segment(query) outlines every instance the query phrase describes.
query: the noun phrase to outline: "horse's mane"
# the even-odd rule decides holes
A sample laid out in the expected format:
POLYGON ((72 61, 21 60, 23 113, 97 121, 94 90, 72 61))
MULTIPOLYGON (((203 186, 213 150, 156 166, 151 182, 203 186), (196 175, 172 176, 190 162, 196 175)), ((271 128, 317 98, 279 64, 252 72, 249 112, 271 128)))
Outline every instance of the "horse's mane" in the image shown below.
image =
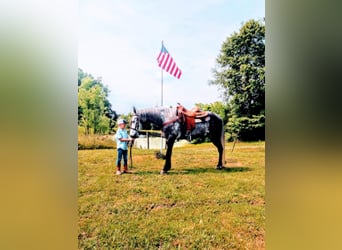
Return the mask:
POLYGON ((159 107, 156 107, 152 108, 148 108, 137 110, 136 114, 140 116, 142 121, 150 121, 150 122, 160 126, 165 122, 169 121, 176 118, 176 108, 159 107))

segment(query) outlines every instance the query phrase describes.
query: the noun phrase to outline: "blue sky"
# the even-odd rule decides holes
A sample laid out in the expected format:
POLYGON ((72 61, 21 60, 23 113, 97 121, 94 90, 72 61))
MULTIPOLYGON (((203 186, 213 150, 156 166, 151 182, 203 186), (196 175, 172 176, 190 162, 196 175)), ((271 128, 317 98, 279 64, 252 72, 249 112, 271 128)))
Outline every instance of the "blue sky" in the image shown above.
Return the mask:
POLYGON ((189 109, 197 103, 210 103, 222 100, 220 91, 217 86, 208 85, 208 81, 212 78, 212 70, 215 66, 215 60, 219 53, 223 42, 234 32, 238 32, 243 23, 251 19, 261 20, 265 15, 265 5, 264 0, 192 0, 188 1, 180 0, 169 1, 159 0, 142 1, 138 0, 99 0, 95 1, 81 0, 79 4, 79 30, 78 63, 79 67, 96 78, 101 77, 104 84, 110 88, 109 100, 114 110, 119 114, 131 112, 133 107, 142 108, 158 106, 161 102, 161 70, 158 66, 156 59, 160 51, 162 41, 182 72, 182 77, 178 79, 163 71, 163 100, 164 106, 174 106, 179 102, 189 109))

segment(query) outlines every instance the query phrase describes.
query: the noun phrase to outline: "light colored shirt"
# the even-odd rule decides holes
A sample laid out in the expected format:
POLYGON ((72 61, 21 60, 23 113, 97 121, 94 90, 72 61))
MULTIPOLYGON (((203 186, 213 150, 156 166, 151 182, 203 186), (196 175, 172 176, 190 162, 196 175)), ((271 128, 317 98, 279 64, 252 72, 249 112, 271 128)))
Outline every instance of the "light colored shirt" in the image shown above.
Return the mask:
POLYGON ((116 135, 114 136, 116 137, 117 149, 121 148, 121 149, 126 150, 128 149, 128 145, 127 147, 128 142, 121 142, 120 139, 123 138, 128 139, 129 137, 127 131, 124 129, 119 128, 117 131, 116 135))

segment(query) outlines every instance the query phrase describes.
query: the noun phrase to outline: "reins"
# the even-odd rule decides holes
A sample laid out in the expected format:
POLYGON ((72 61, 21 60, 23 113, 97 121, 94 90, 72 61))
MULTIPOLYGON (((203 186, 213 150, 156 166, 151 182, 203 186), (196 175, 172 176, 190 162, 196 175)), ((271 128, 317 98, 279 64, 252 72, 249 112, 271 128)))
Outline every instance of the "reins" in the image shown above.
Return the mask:
POLYGON ((129 150, 130 164, 130 169, 134 168, 133 167, 133 162, 132 153, 132 149, 134 141, 134 140, 130 142, 129 143, 129 150))
POLYGON ((176 118, 171 120, 163 123, 163 125, 162 123, 163 127, 169 124, 176 122, 179 118, 178 117, 176 118))

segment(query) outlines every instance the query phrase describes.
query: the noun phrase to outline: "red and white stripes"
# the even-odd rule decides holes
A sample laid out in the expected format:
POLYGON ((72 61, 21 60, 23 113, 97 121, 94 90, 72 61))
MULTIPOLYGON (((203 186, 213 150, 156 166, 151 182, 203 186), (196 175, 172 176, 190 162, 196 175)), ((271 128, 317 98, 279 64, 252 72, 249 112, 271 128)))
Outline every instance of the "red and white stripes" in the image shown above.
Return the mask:
POLYGON ((172 57, 163 45, 162 44, 162 48, 157 58, 158 66, 175 77, 179 79, 181 77, 182 73, 181 69, 179 68, 178 67, 172 57))

